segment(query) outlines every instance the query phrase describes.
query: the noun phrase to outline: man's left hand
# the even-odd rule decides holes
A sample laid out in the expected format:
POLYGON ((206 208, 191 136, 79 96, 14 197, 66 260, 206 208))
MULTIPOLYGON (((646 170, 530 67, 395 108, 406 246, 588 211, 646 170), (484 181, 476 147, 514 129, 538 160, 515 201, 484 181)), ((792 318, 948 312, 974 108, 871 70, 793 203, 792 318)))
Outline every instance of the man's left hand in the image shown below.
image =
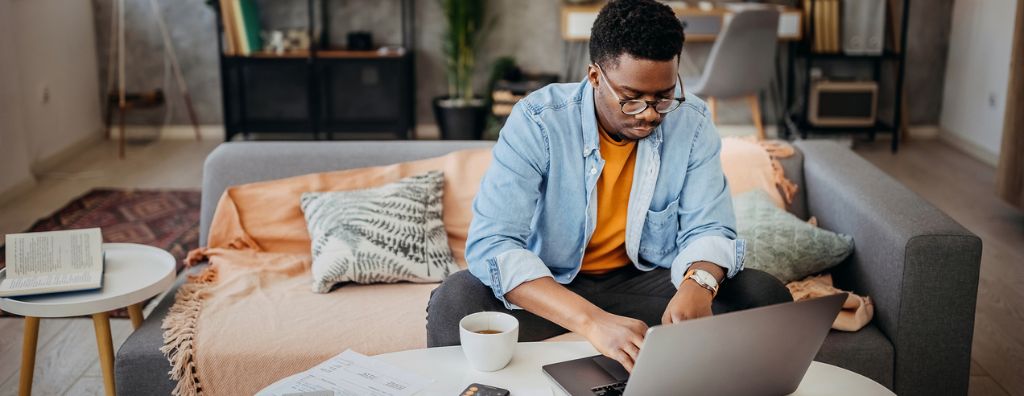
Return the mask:
POLYGON ((680 286, 677 292, 670 301, 662 318, 662 323, 665 324, 677 323, 686 320, 699 318, 713 315, 711 306, 713 297, 710 291, 702 287, 692 280, 684 280, 680 286))

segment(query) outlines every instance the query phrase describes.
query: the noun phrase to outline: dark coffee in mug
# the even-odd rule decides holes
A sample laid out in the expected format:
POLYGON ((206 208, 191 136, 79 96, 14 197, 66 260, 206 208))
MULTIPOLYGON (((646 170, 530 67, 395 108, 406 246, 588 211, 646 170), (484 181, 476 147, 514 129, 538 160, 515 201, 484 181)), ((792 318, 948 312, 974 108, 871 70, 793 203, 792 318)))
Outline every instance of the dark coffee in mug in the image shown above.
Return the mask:
POLYGON ((501 333, 501 331, 495 330, 482 330, 478 331, 475 331, 475 333, 482 334, 497 334, 501 333))

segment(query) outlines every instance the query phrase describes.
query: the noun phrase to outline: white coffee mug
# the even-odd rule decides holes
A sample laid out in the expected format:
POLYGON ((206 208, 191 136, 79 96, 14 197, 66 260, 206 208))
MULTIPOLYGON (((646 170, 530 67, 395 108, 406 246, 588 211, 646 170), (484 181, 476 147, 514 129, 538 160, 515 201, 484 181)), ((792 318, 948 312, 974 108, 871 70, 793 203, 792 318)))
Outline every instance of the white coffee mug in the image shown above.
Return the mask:
POLYGON ((518 338, 519 324, 515 317, 501 312, 479 312, 465 316, 459 323, 461 346, 471 367, 479 371, 489 372, 499 370, 505 367, 512 358, 518 338))

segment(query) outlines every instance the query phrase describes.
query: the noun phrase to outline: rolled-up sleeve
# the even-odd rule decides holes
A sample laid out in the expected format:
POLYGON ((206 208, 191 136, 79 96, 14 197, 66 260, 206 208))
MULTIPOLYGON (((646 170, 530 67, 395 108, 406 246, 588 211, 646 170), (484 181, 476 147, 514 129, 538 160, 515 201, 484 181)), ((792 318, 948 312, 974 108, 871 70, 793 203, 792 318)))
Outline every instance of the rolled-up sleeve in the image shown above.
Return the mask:
POLYGON ((481 182, 480 188, 473 202, 473 217, 467 238, 466 257, 470 272, 493 290, 495 296, 510 309, 522 309, 504 299, 504 294, 525 282, 553 274, 535 253, 527 249, 526 242, 530 236, 531 226, 549 166, 549 148, 545 130, 529 115, 522 100, 516 106, 502 130, 493 150, 492 162, 481 182))
POLYGON ((678 288, 687 270, 694 262, 707 261, 722 267, 726 270, 727 277, 731 278, 743 270, 743 259, 745 251, 745 242, 737 238, 735 219, 728 183, 723 172, 720 157, 722 142, 713 124, 708 119, 695 135, 679 205, 680 227, 676 240, 679 251, 671 265, 671 280, 678 288))

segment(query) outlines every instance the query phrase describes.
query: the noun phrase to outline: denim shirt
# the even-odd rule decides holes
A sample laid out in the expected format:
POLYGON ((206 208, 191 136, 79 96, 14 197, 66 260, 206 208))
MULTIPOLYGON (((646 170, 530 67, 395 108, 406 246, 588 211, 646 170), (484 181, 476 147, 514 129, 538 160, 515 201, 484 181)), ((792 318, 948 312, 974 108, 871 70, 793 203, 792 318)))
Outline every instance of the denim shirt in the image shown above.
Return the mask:
MULTIPOLYGON (((592 86, 585 80, 579 83, 552 84, 531 94, 516 104, 493 149, 493 158, 473 203, 473 216, 467 240, 466 257, 470 272, 493 290, 495 296, 510 309, 522 309, 506 300, 503 295, 524 282, 548 276, 561 284, 569 284, 581 270, 583 255, 596 226, 597 183, 603 169, 592 86)), ((677 288, 691 263, 705 260, 723 267, 730 278, 743 269, 744 241, 737 239, 732 201, 720 161, 721 140, 702 100, 688 93, 680 108, 663 116, 662 123, 647 137, 638 142, 636 166, 627 209, 625 245, 629 259, 635 267, 646 272, 658 267, 671 269, 671 281, 677 288)))

